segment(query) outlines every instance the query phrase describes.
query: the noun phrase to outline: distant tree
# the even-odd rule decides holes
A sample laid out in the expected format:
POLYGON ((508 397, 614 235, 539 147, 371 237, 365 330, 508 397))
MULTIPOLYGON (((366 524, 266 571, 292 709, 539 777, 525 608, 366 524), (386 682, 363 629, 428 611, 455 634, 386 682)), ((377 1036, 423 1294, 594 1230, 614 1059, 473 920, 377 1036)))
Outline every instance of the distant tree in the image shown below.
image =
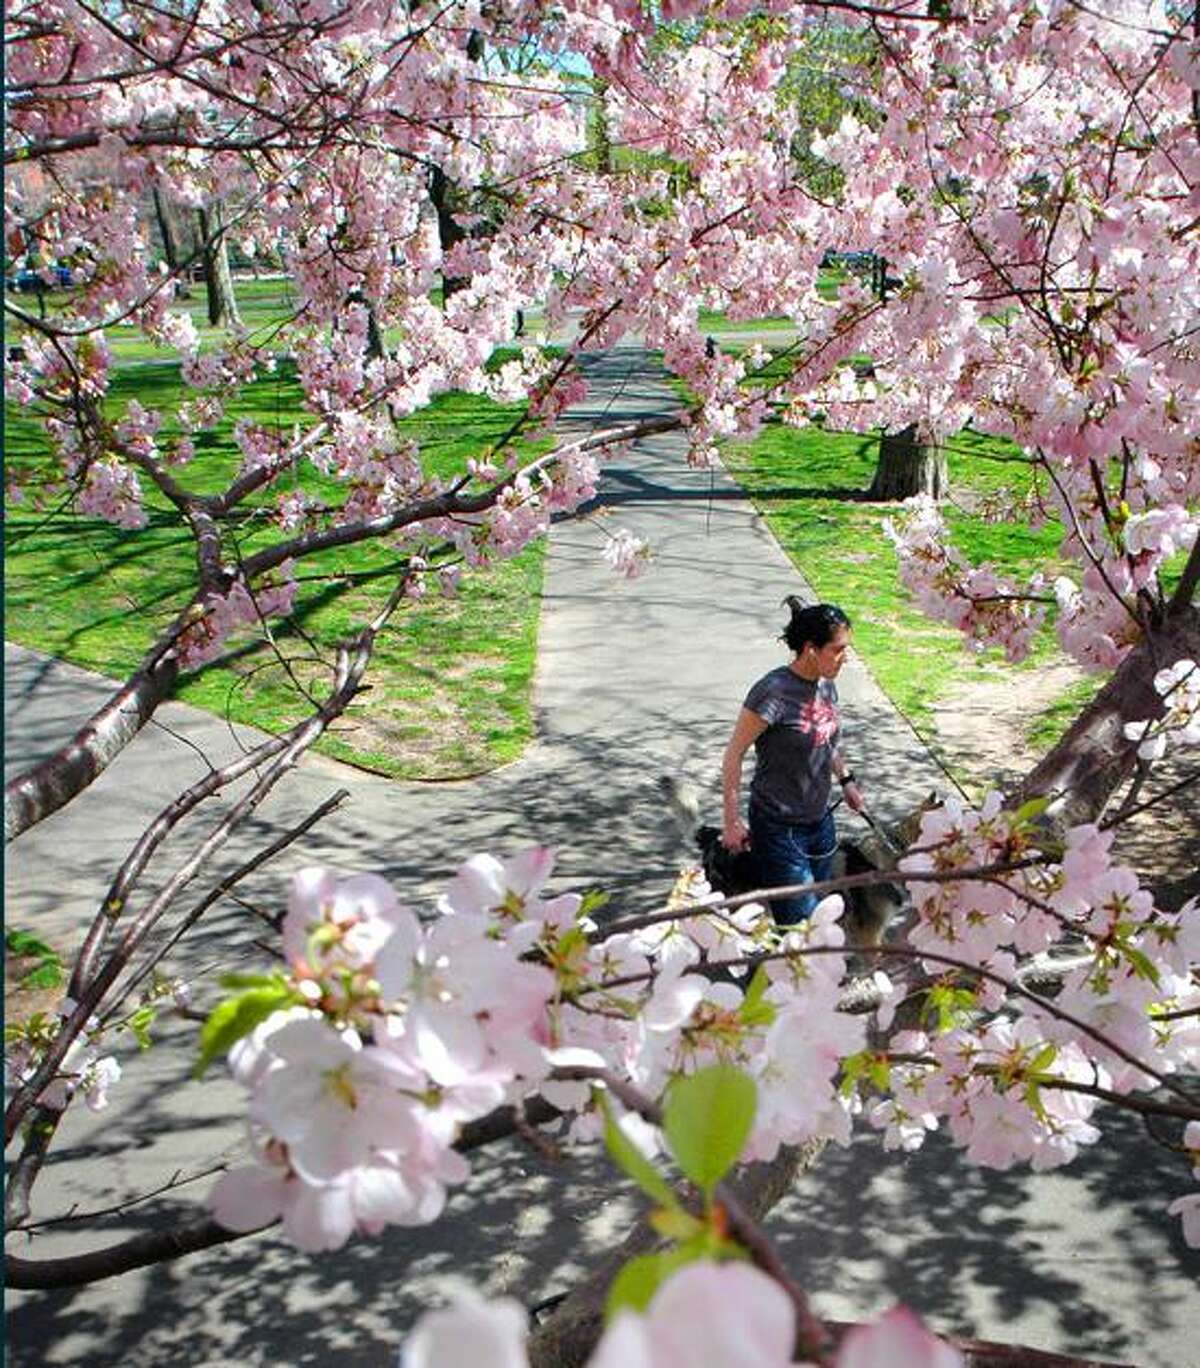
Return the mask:
POLYGON ((219 199, 207 207, 201 207, 197 210, 209 323, 214 326, 238 325, 241 321, 233 284, 226 233, 224 206, 219 199))

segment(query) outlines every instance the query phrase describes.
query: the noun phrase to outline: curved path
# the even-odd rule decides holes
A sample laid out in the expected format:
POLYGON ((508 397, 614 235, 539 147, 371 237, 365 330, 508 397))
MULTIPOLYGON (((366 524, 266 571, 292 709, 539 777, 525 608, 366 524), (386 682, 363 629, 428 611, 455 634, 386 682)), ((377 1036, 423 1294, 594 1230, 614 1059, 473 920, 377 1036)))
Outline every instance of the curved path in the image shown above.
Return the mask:
MULTIPOLYGON (((604 535, 593 522, 562 522, 551 531, 536 682, 539 739, 522 760, 473 783, 421 785, 383 781, 311 755, 268 801, 229 867, 344 786, 352 800, 245 889, 247 897, 272 911, 282 905, 288 871, 310 861, 384 873, 410 902, 435 894, 465 855, 486 848, 501 854, 539 840, 557 847, 556 884, 608 888, 624 911, 654 905, 689 851, 658 801, 657 775, 682 771, 699 783, 716 817, 720 751, 748 682, 783 658, 780 599, 806 587, 752 508, 725 474, 689 470, 678 433, 649 438, 607 469, 595 512, 606 528, 626 527, 652 544, 656 563, 637 581, 619 581, 598 558, 604 535)), ((1200 1364, 1196 1267, 1160 1207, 1184 1187, 1182 1169, 1143 1151, 1136 1128, 1124 1127, 1113 1144, 1058 1175, 988 1174, 954 1163, 936 1140, 917 1156, 885 1155, 869 1135, 823 1161, 772 1218, 786 1255, 828 1317, 867 1316, 901 1298, 945 1328, 1150 1365, 1200 1364)), ((531 1303, 570 1286, 639 1206, 596 1159, 556 1164, 514 1143, 476 1171, 437 1226, 354 1242, 341 1252, 313 1260, 266 1236, 71 1292, 9 1295, 9 1355, 13 1364, 211 1364, 389 1364, 405 1326, 458 1275, 531 1303)), ((8 918, 68 943, 146 819, 206 766, 231 755, 237 738, 212 716, 172 703, 87 794, 9 847, 8 918)), ((166 1023, 152 1052, 130 1060, 109 1113, 71 1112, 39 1193, 45 1213, 105 1206, 237 1152, 240 1094, 215 1072, 203 1086, 187 1083, 194 1030, 166 1023)), ((849 753, 880 813, 910 809, 941 778, 935 764, 856 660, 841 676, 849 753)), ((105 682, 11 646, 6 649, 6 768, 18 771, 70 733, 105 682)), ((591 360, 592 397, 567 417, 571 429, 659 413, 675 403, 662 375, 639 348, 615 349, 591 360)), ((221 964, 254 933, 244 913, 231 906, 209 920, 180 967, 185 974, 221 964)), ((114 1219, 108 1238, 145 1228, 204 1182, 163 1203, 139 1206, 114 1219)), ((40 1256, 72 1249, 69 1233, 38 1239, 40 1256)))

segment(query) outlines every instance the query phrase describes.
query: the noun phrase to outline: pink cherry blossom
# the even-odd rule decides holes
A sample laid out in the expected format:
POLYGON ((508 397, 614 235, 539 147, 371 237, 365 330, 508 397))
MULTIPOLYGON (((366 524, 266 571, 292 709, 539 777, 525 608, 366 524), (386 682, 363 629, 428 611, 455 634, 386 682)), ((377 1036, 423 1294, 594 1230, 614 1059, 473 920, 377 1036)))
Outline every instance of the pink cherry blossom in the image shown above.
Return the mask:
POLYGON ((629 579, 635 578, 642 574, 651 558, 651 552, 646 543, 624 528, 614 534, 610 534, 602 552, 603 559, 618 573, 629 579))
POLYGON ((464 1364, 493 1365, 497 1368, 526 1368, 528 1362, 525 1351, 528 1323, 526 1312, 517 1302, 505 1297, 486 1302, 467 1297, 448 1308, 424 1313, 406 1340, 400 1356, 400 1368, 461 1368, 464 1364))
POLYGON ((1170 1215, 1178 1216, 1181 1221, 1184 1240, 1191 1248, 1200 1248, 1200 1192, 1180 1196, 1169 1204, 1167 1210, 1170 1215))
POLYGON ((958 1352, 929 1333, 915 1314, 907 1308, 898 1305, 872 1325, 858 1326, 848 1332, 840 1344, 835 1362, 835 1368, 956 1368, 964 1362, 958 1352))
POLYGON ((785 1291, 767 1275, 744 1263, 692 1263, 670 1277, 655 1294, 643 1318, 621 1312, 602 1338, 589 1361, 590 1368, 626 1368, 631 1364, 644 1364, 649 1368, 773 1368, 791 1363, 795 1332, 793 1307, 785 1291))

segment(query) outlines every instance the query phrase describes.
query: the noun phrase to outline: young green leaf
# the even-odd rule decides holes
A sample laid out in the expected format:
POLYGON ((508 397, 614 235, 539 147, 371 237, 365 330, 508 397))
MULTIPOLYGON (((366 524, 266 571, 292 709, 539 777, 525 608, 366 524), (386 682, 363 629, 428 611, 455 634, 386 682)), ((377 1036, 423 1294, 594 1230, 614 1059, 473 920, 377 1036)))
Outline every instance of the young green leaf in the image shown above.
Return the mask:
POLYGON ((1035 818, 1041 816, 1049 806, 1052 799, 1048 796, 1038 796, 1028 800, 1017 809, 1013 819, 1013 825, 1018 828, 1025 826, 1035 818))
POLYGON ((703 1221, 680 1207, 665 1208, 660 1206, 649 1213, 648 1220, 653 1229, 666 1238, 679 1243, 693 1240, 707 1229, 703 1221))
POLYGON ((614 1162, 651 1198, 665 1208, 678 1208, 678 1201, 670 1185, 649 1160, 645 1158, 616 1123, 608 1097, 600 1093, 600 1104, 605 1116, 604 1136, 606 1147, 614 1162))
POLYGON ((611 900, 611 894, 600 890, 589 890, 584 893, 579 913, 581 917, 590 915, 603 909, 611 900))
POLYGON ((63 981, 64 971, 60 960, 55 955, 52 959, 44 960, 22 977, 19 982, 19 987, 25 989, 52 989, 58 987, 63 981))
POLYGON ((1052 1042, 1048 1042, 1040 1049, 1027 1066, 1028 1075, 1036 1076, 1042 1074, 1054 1061, 1057 1055, 1057 1046, 1052 1042))
POLYGON ((195 1078, 200 1078, 217 1055, 227 1052, 233 1045, 274 1013, 300 1001, 292 988, 280 979, 268 986, 253 988, 218 1005, 209 1016, 201 1030, 200 1039, 200 1056, 193 1072, 195 1078))
POLYGON ((52 957, 57 958, 56 952, 47 944, 34 934, 19 928, 14 928, 5 931, 5 943, 7 952, 18 957, 31 957, 36 956, 41 958, 52 957))
POLYGON ((243 989, 272 987, 286 984, 286 981, 279 972, 253 974, 249 973, 230 972, 221 976, 219 980, 222 987, 233 989, 243 989))
POLYGON ((606 1299, 605 1318, 611 1321, 619 1310, 628 1309, 638 1313, 644 1312, 661 1284, 679 1268, 702 1256, 698 1249, 676 1248, 658 1253, 639 1256, 631 1260, 622 1267, 611 1285, 606 1299))
POLYGON ((1156 986, 1160 984, 1159 970, 1145 953, 1124 941, 1120 947, 1130 964, 1135 974, 1156 986))
POLYGON ((770 983, 765 967, 760 964, 754 973, 744 995, 743 1000, 739 1008, 739 1015, 744 1023, 749 1026, 767 1026, 773 1023, 777 1015, 775 1005, 765 999, 765 993, 770 983))
POLYGON ((144 1050, 149 1049, 152 1043, 150 1030, 157 1016, 157 1008, 152 1004, 147 1003, 138 1008, 129 1019, 128 1025, 138 1045, 139 1049, 144 1050))
POLYGON ((714 1065, 673 1081, 667 1092, 664 1107, 664 1129, 671 1151, 683 1172, 708 1194, 737 1160, 751 1131, 756 1108, 756 1085, 748 1075, 731 1066, 714 1065))

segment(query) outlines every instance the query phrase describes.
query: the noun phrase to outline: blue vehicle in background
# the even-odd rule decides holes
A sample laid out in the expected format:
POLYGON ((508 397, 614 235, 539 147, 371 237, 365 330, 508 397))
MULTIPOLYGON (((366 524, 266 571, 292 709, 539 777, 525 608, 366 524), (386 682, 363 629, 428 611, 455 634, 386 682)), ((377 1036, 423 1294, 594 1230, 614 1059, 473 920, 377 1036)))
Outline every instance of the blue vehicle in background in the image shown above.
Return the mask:
POLYGON ((73 273, 70 267, 59 262, 39 270, 27 265, 6 276, 5 285, 8 290, 20 293, 32 293, 56 289, 69 289, 73 284, 73 273))

